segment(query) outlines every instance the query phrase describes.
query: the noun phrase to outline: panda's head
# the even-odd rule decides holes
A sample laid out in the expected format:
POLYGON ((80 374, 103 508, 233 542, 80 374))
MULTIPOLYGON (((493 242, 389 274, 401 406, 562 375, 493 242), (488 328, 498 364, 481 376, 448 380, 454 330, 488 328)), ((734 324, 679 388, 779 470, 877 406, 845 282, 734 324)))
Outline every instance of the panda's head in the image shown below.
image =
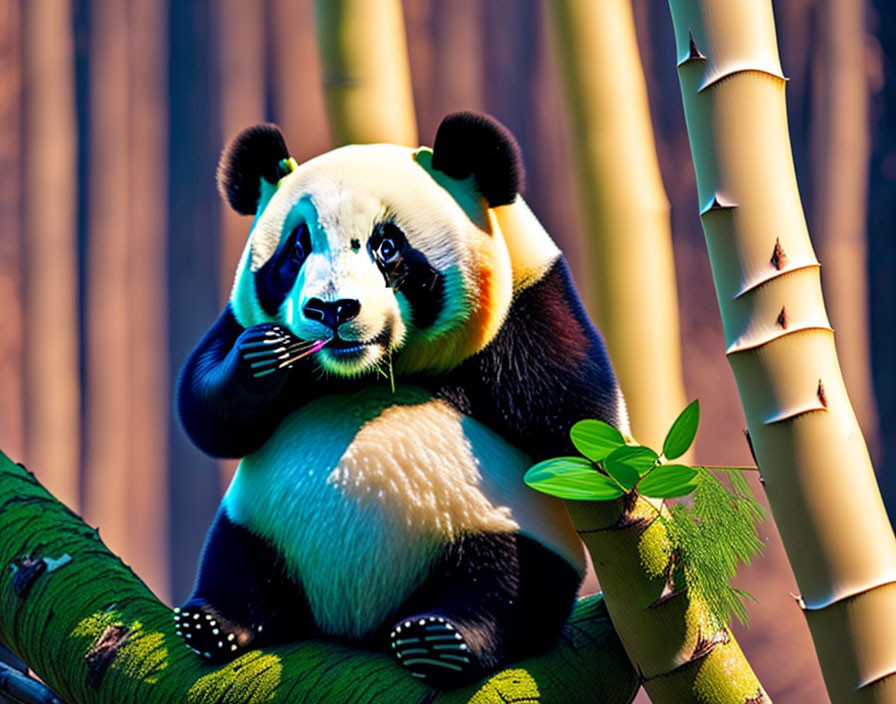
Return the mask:
POLYGON ((355 145, 339 148, 299 165, 290 158, 279 130, 271 125, 253 127, 240 134, 224 152, 219 169, 219 188, 234 209, 255 217, 236 276, 230 302, 238 322, 245 327, 265 322, 280 322, 302 341, 324 371, 344 377, 385 370, 392 362, 397 372, 434 372, 448 370, 484 347, 498 331, 510 304, 513 287, 509 252, 493 209, 516 201, 523 177, 518 146, 508 132, 493 119, 467 112, 448 116, 440 126, 433 149, 412 149, 391 145, 355 145))

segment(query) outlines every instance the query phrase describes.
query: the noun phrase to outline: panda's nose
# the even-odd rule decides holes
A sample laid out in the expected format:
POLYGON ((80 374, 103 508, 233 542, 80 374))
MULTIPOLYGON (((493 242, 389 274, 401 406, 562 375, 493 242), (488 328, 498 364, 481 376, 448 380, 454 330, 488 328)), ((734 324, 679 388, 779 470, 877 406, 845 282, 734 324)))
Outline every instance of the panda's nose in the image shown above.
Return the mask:
POLYGON ((320 322, 334 329, 342 324, 355 318, 360 313, 360 302, 354 299, 340 299, 336 301, 326 302, 318 298, 310 298, 304 307, 304 314, 308 319, 320 322))

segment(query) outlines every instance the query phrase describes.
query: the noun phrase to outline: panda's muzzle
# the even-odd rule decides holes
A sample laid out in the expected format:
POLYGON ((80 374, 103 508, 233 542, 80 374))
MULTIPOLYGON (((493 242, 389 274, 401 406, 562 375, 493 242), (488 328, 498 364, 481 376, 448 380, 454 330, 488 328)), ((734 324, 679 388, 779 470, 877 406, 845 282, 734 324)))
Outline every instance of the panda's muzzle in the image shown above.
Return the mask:
POLYGON ((310 298, 303 308, 304 315, 310 320, 322 323, 336 331, 339 326, 354 319, 360 312, 360 302, 355 299, 341 299, 330 302, 326 302, 318 298, 310 298))

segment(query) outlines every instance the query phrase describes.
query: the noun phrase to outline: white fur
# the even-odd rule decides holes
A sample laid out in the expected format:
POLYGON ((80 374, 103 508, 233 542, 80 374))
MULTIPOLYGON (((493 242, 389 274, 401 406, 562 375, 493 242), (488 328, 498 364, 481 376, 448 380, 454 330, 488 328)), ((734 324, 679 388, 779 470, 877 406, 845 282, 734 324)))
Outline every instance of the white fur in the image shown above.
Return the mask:
POLYGON ((355 395, 330 396, 311 403, 287 417, 263 448, 243 459, 223 502, 231 518, 275 545, 291 575, 302 583, 317 623, 325 633, 358 638, 368 634, 421 583, 446 545, 466 533, 504 533, 522 530, 564 556, 581 571, 584 567, 583 550, 561 502, 526 488, 521 479, 530 459, 493 433, 420 390, 401 386, 395 394, 379 386, 355 395))
POLYGON ((561 252, 520 195, 512 204, 495 208, 493 212, 503 234, 509 253, 512 264, 514 291, 520 290, 538 281, 557 260, 561 256, 561 252))

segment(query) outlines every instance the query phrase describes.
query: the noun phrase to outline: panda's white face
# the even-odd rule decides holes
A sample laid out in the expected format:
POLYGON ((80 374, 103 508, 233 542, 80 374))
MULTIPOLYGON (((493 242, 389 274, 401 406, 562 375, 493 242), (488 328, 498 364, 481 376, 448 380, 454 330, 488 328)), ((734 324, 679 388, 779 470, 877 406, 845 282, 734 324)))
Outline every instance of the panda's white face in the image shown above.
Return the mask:
POLYGON ((237 320, 245 327, 264 322, 280 322, 304 343, 295 353, 312 352, 324 371, 347 377, 386 369, 394 362, 395 371, 438 371, 450 368, 483 347, 494 336, 509 306, 512 288, 509 255, 492 213, 471 183, 451 181, 428 169, 431 152, 386 145, 346 146, 311 160, 284 177, 266 203, 264 194, 238 270, 231 300, 237 320))

